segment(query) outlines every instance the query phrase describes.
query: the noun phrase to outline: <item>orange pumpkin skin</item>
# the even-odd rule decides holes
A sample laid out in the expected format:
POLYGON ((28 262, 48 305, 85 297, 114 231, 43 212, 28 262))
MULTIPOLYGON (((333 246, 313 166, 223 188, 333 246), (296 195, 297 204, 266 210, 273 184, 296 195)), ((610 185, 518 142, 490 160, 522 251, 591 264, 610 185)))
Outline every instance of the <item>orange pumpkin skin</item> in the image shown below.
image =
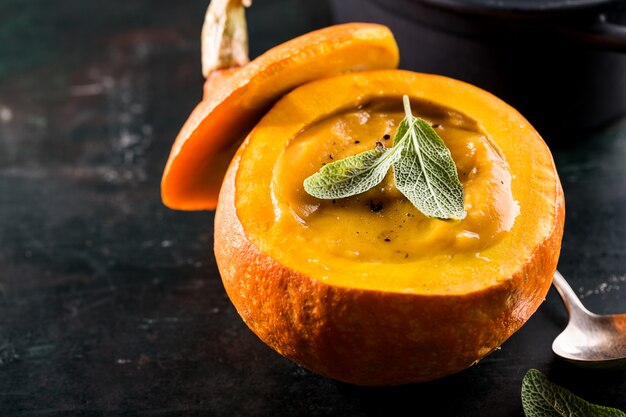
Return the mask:
POLYGON ((455 373, 467 368, 499 346, 525 323, 541 304, 549 288, 560 250, 564 212, 564 204, 559 204, 559 216, 555 221, 553 232, 537 249, 524 268, 498 287, 463 296, 427 296, 349 289, 327 285, 284 266, 259 251, 248 239, 236 214, 234 181, 239 159, 235 158, 225 178, 215 218, 215 255, 227 294, 248 327, 262 340, 282 355, 317 373, 345 382, 369 386, 395 385, 427 381, 455 373), (419 338, 411 337, 418 332, 419 338))
POLYGON ((395 68, 399 60, 398 49, 391 32, 386 26, 364 23, 349 23, 329 27, 312 32, 279 45, 242 67, 218 71, 207 79, 204 88, 204 98, 191 113, 175 140, 162 177, 161 192, 163 203, 172 209, 191 210, 214 209, 224 174, 242 139, 269 106, 281 96, 295 87, 312 80, 352 71, 362 71, 376 69, 395 68))
MULTIPOLYGON (((555 169, 553 173, 556 180, 549 197, 554 211, 546 236, 510 277, 486 288, 455 295, 414 294, 330 285, 286 266, 259 250, 246 234, 235 203, 237 194, 237 177, 247 142, 243 144, 228 169, 221 189, 215 220, 215 255, 227 294, 244 321, 259 338, 282 355, 313 371, 344 382, 369 386, 394 385, 427 381, 458 372, 472 365, 498 347, 528 320, 545 298, 558 260, 564 223, 564 202, 563 193, 555 169)), ((533 132, 532 128, 518 113, 501 102, 514 121, 533 132)), ((435 77, 416 74, 428 82, 435 77)))

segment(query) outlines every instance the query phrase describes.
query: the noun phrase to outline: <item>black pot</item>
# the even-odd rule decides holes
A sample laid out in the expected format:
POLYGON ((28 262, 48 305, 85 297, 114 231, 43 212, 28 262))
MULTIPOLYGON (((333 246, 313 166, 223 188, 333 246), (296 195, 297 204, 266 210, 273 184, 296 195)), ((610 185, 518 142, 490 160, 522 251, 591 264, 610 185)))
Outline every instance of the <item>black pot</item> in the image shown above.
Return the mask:
POLYGON ((516 108, 552 143, 572 140, 586 135, 589 131, 626 114, 626 26, 621 25, 626 19, 626 0, 613 1, 609 0, 332 0, 333 11, 337 22, 359 21, 383 23, 391 28, 400 47, 401 68, 444 75, 469 82, 495 94, 516 108))

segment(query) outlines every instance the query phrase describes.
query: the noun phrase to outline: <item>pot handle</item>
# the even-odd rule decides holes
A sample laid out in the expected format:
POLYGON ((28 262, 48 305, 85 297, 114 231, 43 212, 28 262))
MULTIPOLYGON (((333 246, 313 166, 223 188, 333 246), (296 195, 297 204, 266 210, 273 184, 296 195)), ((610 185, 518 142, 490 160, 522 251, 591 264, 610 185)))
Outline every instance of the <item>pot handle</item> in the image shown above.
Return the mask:
POLYGON ((606 49, 621 52, 626 52, 626 23, 625 19, 619 19, 623 22, 617 22, 609 20, 606 13, 600 13, 594 20, 583 24, 574 25, 560 28, 569 35, 585 43, 606 49))

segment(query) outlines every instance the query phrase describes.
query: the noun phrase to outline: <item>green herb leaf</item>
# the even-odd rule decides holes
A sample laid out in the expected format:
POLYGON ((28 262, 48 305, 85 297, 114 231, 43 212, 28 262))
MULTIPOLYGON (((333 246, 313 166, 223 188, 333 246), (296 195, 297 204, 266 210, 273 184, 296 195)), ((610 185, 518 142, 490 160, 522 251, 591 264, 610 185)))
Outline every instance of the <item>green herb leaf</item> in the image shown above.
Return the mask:
POLYGON ((600 406, 592 404, 576 396, 569 391, 551 382, 539 370, 531 369, 526 374, 522 383, 522 401, 524 412, 527 417, 626 417, 625 413, 619 410, 613 408, 600 406))
POLYGON ((464 208, 464 193, 457 174, 456 167, 449 151, 444 142, 430 125, 422 119, 413 117, 410 110, 410 105, 405 95, 405 108, 407 124, 411 127, 407 130, 408 136, 402 139, 403 144, 401 156, 393 165, 396 187, 426 216, 442 219, 463 219, 466 215, 464 208))
MULTIPOLYGON (((403 142, 402 144, 403 139, 406 139, 409 133, 411 127, 406 117, 399 123, 399 124, 396 130, 393 141, 393 146, 396 147, 404 146, 403 142)), ((417 118, 413 118, 414 122, 417 118)))
POLYGON ((306 192, 315 197, 323 199, 343 198, 365 192, 380 183, 384 178, 389 168, 393 166, 394 177, 397 187, 412 203, 420 211, 427 216, 442 219, 463 219, 466 215, 463 202, 464 196, 454 162, 448 149, 434 129, 424 120, 412 115, 408 96, 403 96, 406 116, 399 125, 394 136, 393 147, 388 149, 375 149, 334 162, 325 166, 304 181, 304 188, 306 192))
POLYGON ((397 151, 381 147, 348 157, 323 166, 318 172, 304 180, 304 189, 308 194, 321 199, 328 199, 343 198, 364 192, 381 183, 390 167, 399 154, 397 151))

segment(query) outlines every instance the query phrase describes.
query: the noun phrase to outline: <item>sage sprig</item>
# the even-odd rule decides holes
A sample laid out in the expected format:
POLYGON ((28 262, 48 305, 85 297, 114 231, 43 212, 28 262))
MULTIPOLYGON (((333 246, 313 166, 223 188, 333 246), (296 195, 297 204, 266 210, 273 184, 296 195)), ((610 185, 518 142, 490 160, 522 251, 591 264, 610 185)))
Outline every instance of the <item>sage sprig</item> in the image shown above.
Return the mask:
POLYGON ((441 219, 461 219, 465 217, 463 188, 460 183, 454 162, 448 149, 441 138, 427 121, 412 115, 409 98, 405 95, 403 99, 405 116, 396 130, 392 148, 379 147, 328 164, 304 181, 304 188, 307 193, 321 199, 333 199, 347 197, 365 192, 382 182, 391 166, 395 183, 399 191, 420 211, 426 216, 441 219))

